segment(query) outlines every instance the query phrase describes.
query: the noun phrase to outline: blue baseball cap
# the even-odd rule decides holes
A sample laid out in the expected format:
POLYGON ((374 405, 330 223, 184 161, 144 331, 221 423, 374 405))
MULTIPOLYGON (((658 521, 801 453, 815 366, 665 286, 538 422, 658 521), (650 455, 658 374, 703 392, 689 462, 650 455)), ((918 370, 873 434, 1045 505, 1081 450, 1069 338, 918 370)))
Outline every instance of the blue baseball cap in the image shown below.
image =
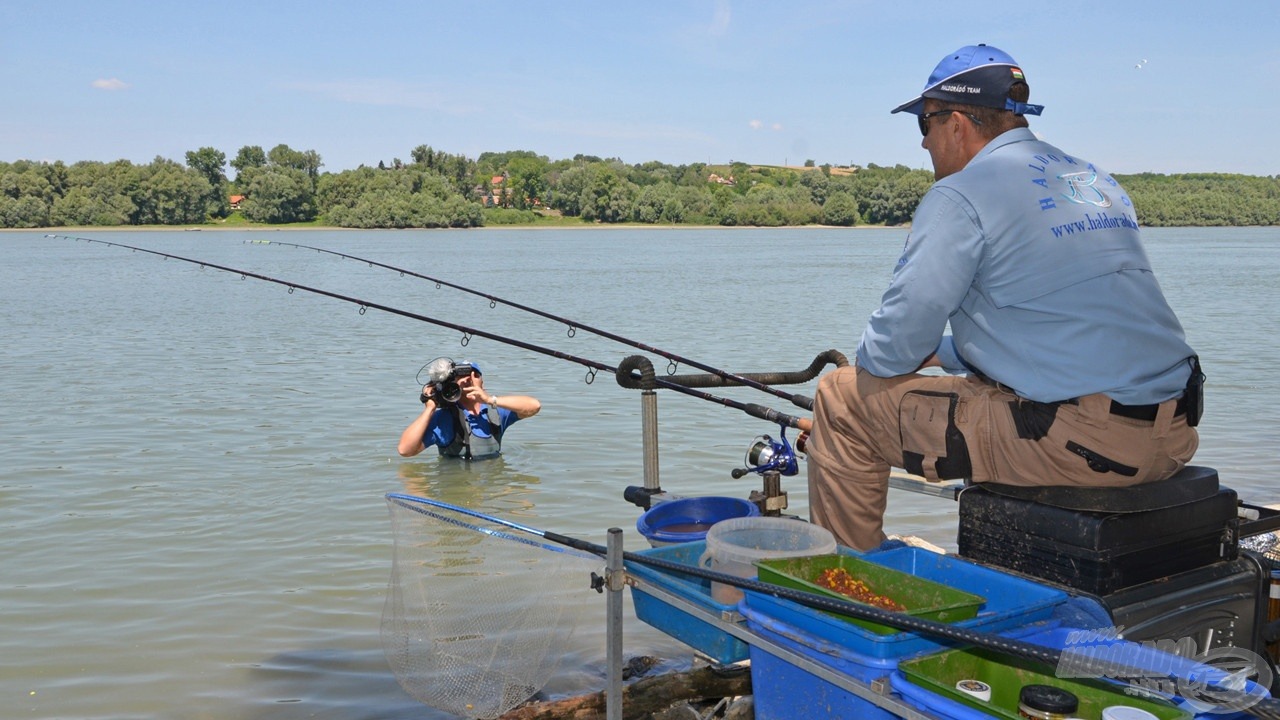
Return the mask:
POLYGON ((1040 115, 1044 106, 1015 102, 1007 96, 1014 82, 1025 82, 1024 76, 1016 61, 1008 54, 994 47, 979 44, 964 47, 944 57, 934 69, 920 95, 893 109, 890 113, 907 112, 918 115, 924 113, 924 99, 930 98, 945 102, 1008 109, 1019 115, 1040 115))
POLYGON ((478 364, 474 362, 470 361, 461 361, 457 363, 457 367, 465 366, 469 366, 478 376, 483 374, 478 364))

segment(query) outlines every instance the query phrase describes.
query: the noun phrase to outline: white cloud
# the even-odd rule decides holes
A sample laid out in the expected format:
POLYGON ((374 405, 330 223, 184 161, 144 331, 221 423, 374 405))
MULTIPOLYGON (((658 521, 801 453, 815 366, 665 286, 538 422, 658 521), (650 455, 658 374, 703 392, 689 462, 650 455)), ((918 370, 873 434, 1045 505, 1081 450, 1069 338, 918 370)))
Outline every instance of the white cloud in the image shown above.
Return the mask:
POLYGON ((107 79, 100 79, 94 80, 91 84, 94 88, 103 90, 112 91, 127 89, 130 85, 116 78, 111 78, 107 79))
POLYGON ((771 125, 771 130, 775 131, 780 131, 784 128, 781 123, 776 123, 776 122, 771 125))
POLYGON ((731 8, 728 0, 718 0, 714 8, 712 21, 708 29, 709 34, 716 37, 723 36, 728 33, 732 15, 731 8))
POLYGON ((763 126, 763 122, 759 120, 754 120, 754 119, 748 122, 750 128, 754 130, 760 130, 763 126))

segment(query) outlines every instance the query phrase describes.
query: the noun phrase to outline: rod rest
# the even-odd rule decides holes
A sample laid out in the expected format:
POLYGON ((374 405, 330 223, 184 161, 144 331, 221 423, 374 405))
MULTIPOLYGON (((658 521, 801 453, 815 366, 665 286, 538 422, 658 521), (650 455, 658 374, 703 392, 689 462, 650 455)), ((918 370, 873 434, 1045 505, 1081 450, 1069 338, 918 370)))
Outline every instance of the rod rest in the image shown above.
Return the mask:
MULTIPOLYGON (((808 367, 799 371, 784 372, 734 373, 739 376, 762 384, 773 385, 801 384, 814 379, 828 363, 839 367, 845 367, 849 364, 847 358, 838 351, 831 349, 817 355, 808 367)), ((743 383, 714 374, 697 374, 671 375, 664 379, 688 387, 708 387, 741 386, 743 383)))
POLYGON ((615 371, 615 376, 619 385, 625 388, 632 389, 653 390, 657 387, 654 381, 656 375, 651 361, 646 357, 639 355, 633 355, 624 358, 615 371))
POLYGON ((1134 513, 1178 506, 1207 499, 1219 493, 1219 480, 1217 470, 1208 467, 1188 465, 1168 479, 1125 487, 1051 486, 1018 486, 994 483, 976 484, 990 492, 1008 497, 1066 509, 1091 512, 1134 513))
MULTIPOLYGON (((817 355, 808 367, 800 371, 782 372, 736 373, 740 378, 767 385, 784 385, 805 383, 817 377, 828 363, 840 367, 847 367, 850 363, 845 355, 834 349, 830 349, 817 355)), ((620 386, 630 389, 653 389, 655 373, 651 362, 644 356, 634 355, 624 359, 617 369, 616 377, 620 386)), ((690 388, 740 386, 744 383, 717 374, 703 373, 699 374, 671 375, 662 377, 664 381, 690 388)), ((806 409, 812 409, 812 398, 796 395, 793 403, 806 409)))

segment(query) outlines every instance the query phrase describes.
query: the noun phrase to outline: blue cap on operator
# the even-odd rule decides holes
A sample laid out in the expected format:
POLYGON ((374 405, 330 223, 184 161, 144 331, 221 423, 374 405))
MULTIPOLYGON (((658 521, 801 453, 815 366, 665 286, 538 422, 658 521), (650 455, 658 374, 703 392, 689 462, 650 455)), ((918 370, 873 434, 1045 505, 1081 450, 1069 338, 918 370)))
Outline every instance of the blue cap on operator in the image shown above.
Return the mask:
POLYGON ((1044 106, 1016 102, 1009 98, 1009 90, 1015 82, 1025 82, 1025 78, 1018 64, 1011 56, 995 47, 979 44, 964 47, 944 57, 934 69, 920 95, 893 109, 891 113, 906 112, 918 115, 923 113, 926 97, 944 102, 1008 109, 1019 115, 1040 115, 1044 106))

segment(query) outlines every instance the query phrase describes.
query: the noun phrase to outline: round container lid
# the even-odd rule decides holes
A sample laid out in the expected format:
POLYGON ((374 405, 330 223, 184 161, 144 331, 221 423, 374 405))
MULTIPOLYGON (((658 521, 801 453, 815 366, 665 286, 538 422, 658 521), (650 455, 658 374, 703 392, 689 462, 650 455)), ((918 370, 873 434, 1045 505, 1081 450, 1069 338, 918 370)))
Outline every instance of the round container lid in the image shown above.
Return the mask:
POLYGON ((836 552, 837 544, 832 533, 824 528, 796 518, 759 516, 728 519, 715 524, 706 534, 707 551, 720 562, 750 564, 756 560, 831 554, 836 552))
POLYGON ((1034 684, 1023 686, 1020 691, 1019 702, 1031 709, 1057 714, 1070 714, 1076 712, 1078 705, 1078 699, 1076 695, 1064 689, 1047 685, 1034 684))
POLYGON ((1157 716, 1149 712, 1136 707, 1121 705, 1105 707, 1102 712, 1102 720, 1158 720, 1157 716))

